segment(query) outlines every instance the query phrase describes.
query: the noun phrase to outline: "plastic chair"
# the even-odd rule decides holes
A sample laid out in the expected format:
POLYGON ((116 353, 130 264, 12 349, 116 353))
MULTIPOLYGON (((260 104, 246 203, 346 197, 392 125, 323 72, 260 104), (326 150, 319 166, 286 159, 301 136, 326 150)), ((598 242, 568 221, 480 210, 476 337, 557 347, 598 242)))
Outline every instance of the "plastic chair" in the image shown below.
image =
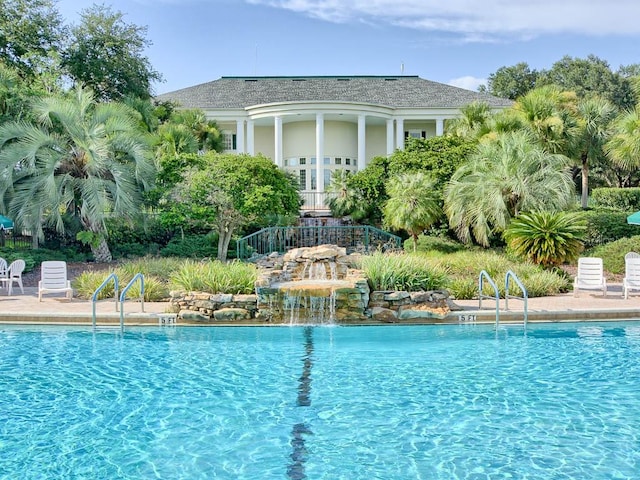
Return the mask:
POLYGON ((603 290, 603 296, 606 296, 607 290, 606 278, 604 276, 602 258, 596 257, 581 257, 578 261, 578 269, 577 274, 574 280, 574 296, 577 296, 579 290, 603 290))
POLYGON ((636 290, 640 290, 640 256, 625 259, 625 275, 623 279, 623 296, 627 300, 629 291, 636 290))
POLYGON ((73 290, 67 276, 67 264, 63 261, 43 261, 41 264, 41 279, 38 284, 38 296, 40 303, 42 300, 42 294, 47 293, 64 293, 68 299, 71 299, 73 295, 73 290))
POLYGON ((0 278, 7 277, 8 271, 8 266, 7 261, 3 258, 0 257, 0 278))
POLYGON ((17 283, 21 290, 21 293, 24 294, 24 290, 22 280, 22 274, 24 270, 25 266, 25 260, 19 259, 12 262, 9 266, 7 270, 7 275, 4 277, 0 277, 0 282, 7 284, 8 291, 8 295, 12 295, 12 289, 13 283, 17 283))

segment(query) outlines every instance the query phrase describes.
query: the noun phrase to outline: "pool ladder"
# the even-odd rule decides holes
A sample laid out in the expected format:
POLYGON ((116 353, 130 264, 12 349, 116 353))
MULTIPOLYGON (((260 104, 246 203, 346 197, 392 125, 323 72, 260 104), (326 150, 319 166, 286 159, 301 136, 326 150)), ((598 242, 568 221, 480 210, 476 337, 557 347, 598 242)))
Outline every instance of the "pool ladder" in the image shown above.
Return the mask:
POLYGON ((141 312, 144 312, 144 277, 142 273, 137 273, 127 285, 122 290, 119 297, 120 307, 118 310, 118 302, 119 284, 117 275, 115 273, 111 273, 96 290, 92 296, 92 327, 95 332, 98 328, 111 329, 115 327, 97 327, 96 303, 98 298, 98 294, 113 280, 114 286, 115 312, 120 312, 120 318, 119 327, 114 328, 119 328, 120 332, 124 333, 124 303, 126 299, 126 295, 130 288, 138 281, 140 282, 140 296, 141 312))
MULTIPOLYGON (((521 299, 524 303, 523 311, 524 315, 523 321, 523 325, 526 331, 528 320, 528 294, 525 287, 513 271, 508 270, 505 275, 505 310, 509 311, 508 303, 510 299, 521 299), (522 296, 513 295, 509 293, 511 281, 515 282, 522 292, 522 296)), ((485 270, 482 270, 479 275, 479 279, 478 283, 479 287, 479 309, 482 309, 482 302, 483 298, 491 298, 495 300, 496 310, 495 325, 497 330, 500 324, 500 311, 499 307, 500 295, 499 290, 495 282, 485 270), (488 295, 483 293, 484 281, 487 281, 494 291, 494 295, 488 295)))

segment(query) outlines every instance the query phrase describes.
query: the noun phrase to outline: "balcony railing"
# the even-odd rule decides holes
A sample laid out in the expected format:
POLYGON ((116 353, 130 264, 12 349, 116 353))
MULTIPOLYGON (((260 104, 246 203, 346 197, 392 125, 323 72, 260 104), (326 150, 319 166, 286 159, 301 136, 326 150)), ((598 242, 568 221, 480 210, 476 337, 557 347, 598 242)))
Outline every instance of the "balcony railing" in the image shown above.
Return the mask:
POLYGON ((328 201, 333 197, 335 197, 335 193, 324 192, 320 192, 305 190, 299 192, 303 200, 303 205, 301 206, 301 210, 329 210, 328 201))

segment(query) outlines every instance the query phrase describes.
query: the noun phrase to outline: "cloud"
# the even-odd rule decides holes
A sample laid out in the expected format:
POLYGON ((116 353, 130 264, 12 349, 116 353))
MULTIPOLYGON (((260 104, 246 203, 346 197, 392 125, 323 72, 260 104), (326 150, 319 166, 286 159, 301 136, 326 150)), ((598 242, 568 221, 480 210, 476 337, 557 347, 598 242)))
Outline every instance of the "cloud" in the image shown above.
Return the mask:
POLYGON ((450 85, 468 90, 477 91, 480 85, 486 85, 488 79, 484 78, 479 78, 471 76, 465 76, 453 79, 446 83, 450 85))
POLYGON ((341 0, 244 0, 248 3, 289 10, 300 14, 334 23, 350 23, 361 22, 385 24, 431 32, 444 32, 463 36, 468 42, 480 42, 514 38, 525 39, 548 34, 581 34, 591 36, 618 35, 640 35, 640 3, 636 0, 530 0, 450 0, 352 0, 348 2, 341 0))

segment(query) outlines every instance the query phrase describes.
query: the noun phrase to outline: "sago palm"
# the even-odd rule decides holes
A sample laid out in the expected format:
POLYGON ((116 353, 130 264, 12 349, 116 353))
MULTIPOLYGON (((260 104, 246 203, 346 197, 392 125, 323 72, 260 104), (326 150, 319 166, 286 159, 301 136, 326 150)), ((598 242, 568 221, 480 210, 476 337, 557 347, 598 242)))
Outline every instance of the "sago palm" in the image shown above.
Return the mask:
POLYGON ((134 113, 125 105, 117 103, 100 104, 95 102, 91 91, 78 87, 67 97, 50 97, 41 99, 34 104, 33 112, 38 124, 14 122, 0 126, 0 169, 10 174, 0 177, 0 198, 7 203, 9 213, 20 224, 33 232, 34 237, 43 238, 43 223, 53 226, 60 232, 64 231, 63 215, 69 214, 78 218, 86 233, 92 237, 91 245, 96 261, 111 261, 111 255, 106 239, 105 219, 110 216, 129 218, 139 213, 142 202, 142 191, 153 182, 155 172, 151 158, 148 139, 140 129, 134 113))
POLYGON ((393 228, 405 230, 413 239, 414 251, 416 251, 418 236, 441 217, 442 212, 435 186, 435 180, 422 172, 402 174, 393 178, 388 182, 387 191, 389 197, 383 209, 385 224, 393 228))
POLYGON ((514 219, 504 233, 504 237, 511 249, 518 255, 540 265, 549 266, 559 265, 564 262, 575 260, 583 249, 583 240, 586 230, 586 223, 578 212, 547 212, 541 211, 537 212, 524 213, 514 219))

